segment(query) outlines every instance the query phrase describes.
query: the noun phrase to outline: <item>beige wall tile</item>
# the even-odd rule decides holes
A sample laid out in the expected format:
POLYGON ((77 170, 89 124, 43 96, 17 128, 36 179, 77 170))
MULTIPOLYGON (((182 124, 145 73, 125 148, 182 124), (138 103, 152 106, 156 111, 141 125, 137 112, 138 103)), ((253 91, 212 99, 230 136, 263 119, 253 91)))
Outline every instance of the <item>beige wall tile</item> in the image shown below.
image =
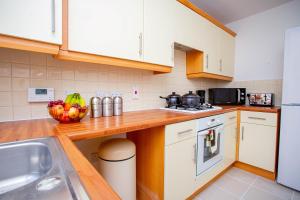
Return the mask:
POLYGON ((13 120, 13 114, 12 107, 0 107, 0 114, 1 112, 0 117, 0 122, 6 121, 10 121, 13 120))
POLYGON ((13 50, 13 53, 11 55, 11 62, 14 63, 30 64, 30 55, 29 55, 30 53, 25 51, 13 50))
POLYGON ((46 66, 47 62, 47 56, 46 54, 38 53, 30 53, 30 64, 33 65, 42 66, 46 66))
POLYGON ((30 105, 28 101, 27 91, 15 91, 17 92, 12 92, 12 97, 13 101, 12 102, 13 106, 26 106, 30 105))
POLYGON ((0 77, 11 77, 11 63, 1 62, 0 63, 0 77))
POLYGON ((13 109, 13 119, 16 120, 22 120, 31 119, 31 111, 30 106, 14 106, 13 109))
POLYGON ((11 62, 11 58, 10 60, 12 54, 12 50, 11 49, 1 48, 0 49, 0 61, 3 62, 11 62))
POLYGON ((31 118, 34 119, 44 118, 48 118, 50 117, 48 113, 47 107, 47 103, 35 103, 31 105, 31 118))
POLYGON ((0 92, 0 106, 4 106, 9 107, 7 106, 12 106, 12 96, 11 92, 0 92))
POLYGON ((31 66, 31 78, 34 79, 46 79, 47 75, 46 77, 47 71, 45 66, 31 66))
POLYGON ((74 80, 75 78, 75 72, 73 67, 63 67, 62 72, 62 80, 74 80))
POLYGON ((0 91, 11 91, 12 89, 12 82, 11 78, 5 78, 7 77, 3 78, 5 77, 0 77, 0 91))
POLYGON ((47 79, 52 80, 61 80, 61 68, 59 67, 47 67, 47 79))
POLYGON ((12 90, 15 91, 27 91, 30 85, 30 79, 26 78, 12 78, 12 90))
POLYGON ((12 66, 12 77, 27 78, 31 77, 30 76, 30 69, 29 65, 23 64, 17 64, 13 63, 12 66))

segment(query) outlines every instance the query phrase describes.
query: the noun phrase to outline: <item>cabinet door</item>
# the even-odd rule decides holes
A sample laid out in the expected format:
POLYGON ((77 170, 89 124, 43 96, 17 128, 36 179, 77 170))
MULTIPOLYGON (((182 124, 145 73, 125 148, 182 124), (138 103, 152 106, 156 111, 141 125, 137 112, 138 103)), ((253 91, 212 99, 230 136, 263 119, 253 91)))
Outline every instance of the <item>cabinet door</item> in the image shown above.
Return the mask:
POLYGON ((164 182, 165 187, 164 194, 165 200, 180 200, 185 199, 193 193, 196 175, 196 162, 195 158, 196 154, 196 137, 191 138, 165 147, 165 184, 164 182))
POLYGON ((253 124, 241 123, 240 137, 239 152, 239 161, 261 168, 269 171, 274 172, 275 162, 276 140, 276 127, 261 125, 253 124))
POLYGON ((166 0, 162 1, 158 0, 144 0, 144 26, 143 24, 144 29, 143 42, 144 40, 143 51, 144 61, 146 62, 163 65, 170 66, 174 66, 174 33, 173 29, 174 25, 174 19, 173 17, 175 12, 174 9, 176 1, 172 0, 166 0))
POLYGON ((0 34, 18 37, 33 40, 56 44, 62 44, 62 0, 28 0, 24 1, 20 0, 1 0, 0 5, 0 34))
POLYGON ((235 46, 235 38, 227 33, 223 31, 220 36, 220 73, 225 76, 228 76, 233 77, 234 75, 234 64, 235 46))
POLYGON ((203 37, 205 38, 204 47, 204 66, 203 70, 206 72, 214 74, 220 74, 219 60, 220 56, 219 49, 219 43, 220 39, 219 35, 221 30, 213 24, 208 21, 206 21, 205 26, 205 31, 203 37))
POLYGON ((233 123, 226 126, 225 125, 224 133, 225 139, 224 143, 225 145, 224 152, 224 156, 227 164, 229 165, 236 161, 236 147, 237 129, 237 123, 233 123))
POLYGON ((79 0, 69 0, 69 49, 75 51, 94 54, 127 59, 134 60, 142 60, 142 0, 127 0, 119 1, 113 0, 109 1, 105 0, 89 0, 85 1, 79 0))

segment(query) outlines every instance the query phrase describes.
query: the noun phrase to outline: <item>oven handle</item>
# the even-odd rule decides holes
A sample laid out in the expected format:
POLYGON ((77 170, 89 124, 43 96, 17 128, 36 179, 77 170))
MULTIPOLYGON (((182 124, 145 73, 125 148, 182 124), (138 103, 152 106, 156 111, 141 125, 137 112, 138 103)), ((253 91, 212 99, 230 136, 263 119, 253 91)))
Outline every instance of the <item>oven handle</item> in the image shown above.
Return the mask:
POLYGON ((208 131, 214 130, 216 132, 225 130, 224 129, 224 125, 223 125, 209 129, 201 131, 198 132, 198 136, 204 136, 208 134, 210 132, 208 131))

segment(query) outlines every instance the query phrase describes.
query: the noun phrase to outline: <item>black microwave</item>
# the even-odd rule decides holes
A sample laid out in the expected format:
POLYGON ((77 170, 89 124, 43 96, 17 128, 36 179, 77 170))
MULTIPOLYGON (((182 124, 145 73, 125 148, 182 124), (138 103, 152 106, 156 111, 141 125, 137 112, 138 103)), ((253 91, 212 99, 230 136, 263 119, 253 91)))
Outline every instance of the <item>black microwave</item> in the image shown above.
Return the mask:
POLYGON ((210 88, 209 91, 209 103, 213 105, 244 105, 246 102, 246 88, 210 88))

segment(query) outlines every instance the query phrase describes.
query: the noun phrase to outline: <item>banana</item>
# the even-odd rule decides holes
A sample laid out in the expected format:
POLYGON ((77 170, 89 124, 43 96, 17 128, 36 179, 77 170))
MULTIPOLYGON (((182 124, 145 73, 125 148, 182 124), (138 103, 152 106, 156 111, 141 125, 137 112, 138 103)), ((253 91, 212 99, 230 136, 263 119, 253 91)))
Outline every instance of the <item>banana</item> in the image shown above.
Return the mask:
POLYGON ((70 103, 74 95, 75 94, 71 94, 67 95, 66 100, 65 98, 65 103, 70 103))

